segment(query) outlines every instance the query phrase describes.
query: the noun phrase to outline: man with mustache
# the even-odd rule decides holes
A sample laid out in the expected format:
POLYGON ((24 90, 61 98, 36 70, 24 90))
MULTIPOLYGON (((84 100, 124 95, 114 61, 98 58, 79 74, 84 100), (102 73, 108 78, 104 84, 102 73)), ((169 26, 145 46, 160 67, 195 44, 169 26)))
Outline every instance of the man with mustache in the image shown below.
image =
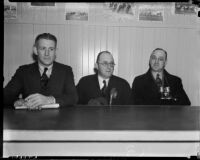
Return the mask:
POLYGON ((149 63, 149 67, 148 71, 144 74, 140 75, 136 77, 135 78, 132 85, 132 98, 133 104, 138 105, 189 105, 191 104, 189 99, 183 88, 182 82, 180 78, 176 76, 169 74, 165 69, 165 67, 167 63, 167 53, 164 49, 160 48, 156 48, 152 53, 150 57, 149 63))

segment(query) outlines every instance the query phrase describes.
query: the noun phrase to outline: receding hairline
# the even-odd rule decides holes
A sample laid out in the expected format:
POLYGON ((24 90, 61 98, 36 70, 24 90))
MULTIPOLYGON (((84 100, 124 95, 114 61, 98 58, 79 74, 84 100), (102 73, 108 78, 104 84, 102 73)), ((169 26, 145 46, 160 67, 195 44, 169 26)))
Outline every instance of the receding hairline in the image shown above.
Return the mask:
POLYGON ((99 52, 99 53, 97 57, 96 62, 97 64, 99 60, 101 55, 105 53, 106 54, 107 54, 111 55, 111 56, 113 59, 114 61, 113 55, 110 53, 112 52, 106 51, 103 51, 99 52))
POLYGON ((167 51, 161 48, 157 48, 153 50, 150 56, 151 56, 157 51, 163 51, 165 55, 166 61, 167 59, 167 51))
POLYGON ((57 40, 56 36, 52 35, 54 34, 46 33, 41 33, 43 34, 39 34, 35 39, 35 45, 36 47, 40 39, 41 40, 42 39, 54 41, 56 47, 57 45, 57 40))

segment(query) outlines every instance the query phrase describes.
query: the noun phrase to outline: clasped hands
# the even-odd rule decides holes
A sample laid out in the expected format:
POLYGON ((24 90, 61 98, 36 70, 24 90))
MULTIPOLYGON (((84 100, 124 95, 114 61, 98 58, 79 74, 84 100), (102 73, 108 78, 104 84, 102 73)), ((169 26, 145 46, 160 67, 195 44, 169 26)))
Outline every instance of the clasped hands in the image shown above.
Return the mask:
POLYGON ((108 105, 107 99, 103 97, 98 97, 96 98, 90 99, 88 103, 89 106, 97 106, 104 105, 108 105))
POLYGON ((16 101, 15 100, 14 106, 25 106, 28 108, 26 109, 33 110, 40 110, 42 109, 42 105, 48 104, 52 103, 50 101, 50 97, 42 95, 43 94, 36 93, 34 94, 32 94, 27 97, 24 99, 20 99, 16 101))

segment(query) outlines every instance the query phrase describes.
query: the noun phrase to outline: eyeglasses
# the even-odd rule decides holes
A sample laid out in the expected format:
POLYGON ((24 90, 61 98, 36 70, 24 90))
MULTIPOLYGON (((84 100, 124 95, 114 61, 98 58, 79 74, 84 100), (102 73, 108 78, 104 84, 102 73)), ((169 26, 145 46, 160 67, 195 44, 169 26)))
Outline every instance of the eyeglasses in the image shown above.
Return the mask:
POLYGON ((115 63, 109 63, 106 62, 102 63, 97 63, 100 64, 105 67, 112 67, 112 69, 115 65, 115 63))
POLYGON ((44 47, 38 47, 38 50, 41 52, 46 52, 44 51, 48 50, 48 52, 53 52, 57 49, 53 47, 48 48, 44 47))

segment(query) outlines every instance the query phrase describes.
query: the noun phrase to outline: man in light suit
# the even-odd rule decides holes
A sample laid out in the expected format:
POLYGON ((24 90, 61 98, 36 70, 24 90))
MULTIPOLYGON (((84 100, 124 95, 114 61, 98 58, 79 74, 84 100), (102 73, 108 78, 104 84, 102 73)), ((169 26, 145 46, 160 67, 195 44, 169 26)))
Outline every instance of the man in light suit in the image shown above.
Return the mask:
POLYGON ((35 40, 34 49, 34 53, 37 57, 37 61, 31 64, 20 66, 12 78, 8 83, 4 89, 4 106, 22 105, 22 103, 25 103, 29 109, 39 109, 43 105, 58 103, 61 107, 65 107, 69 105, 73 105, 76 104, 78 99, 76 89, 74 82, 74 78, 73 73, 71 67, 57 62, 55 61, 56 57, 57 38, 53 35, 49 33, 44 33, 37 36, 35 40), (21 99, 19 99, 19 95, 22 95, 21 99))
POLYGON ((112 54, 108 51, 103 51, 98 54, 95 66, 96 70, 96 74, 86 76, 81 78, 77 86, 77 90, 79 99, 78 103, 83 105, 87 104, 92 105, 124 105, 129 104, 130 100, 131 89, 129 83, 125 80, 119 77, 113 75, 114 67, 115 65, 114 60, 112 54))
POLYGON ((176 76, 169 74, 165 69, 165 68, 167 61, 167 52, 161 48, 156 48, 152 53, 150 57, 149 64, 149 68, 147 72, 146 73, 136 77, 135 78, 132 85, 132 98, 133 104, 138 105, 189 105, 191 104, 189 99, 186 93, 183 88, 182 82, 180 78, 176 76))

